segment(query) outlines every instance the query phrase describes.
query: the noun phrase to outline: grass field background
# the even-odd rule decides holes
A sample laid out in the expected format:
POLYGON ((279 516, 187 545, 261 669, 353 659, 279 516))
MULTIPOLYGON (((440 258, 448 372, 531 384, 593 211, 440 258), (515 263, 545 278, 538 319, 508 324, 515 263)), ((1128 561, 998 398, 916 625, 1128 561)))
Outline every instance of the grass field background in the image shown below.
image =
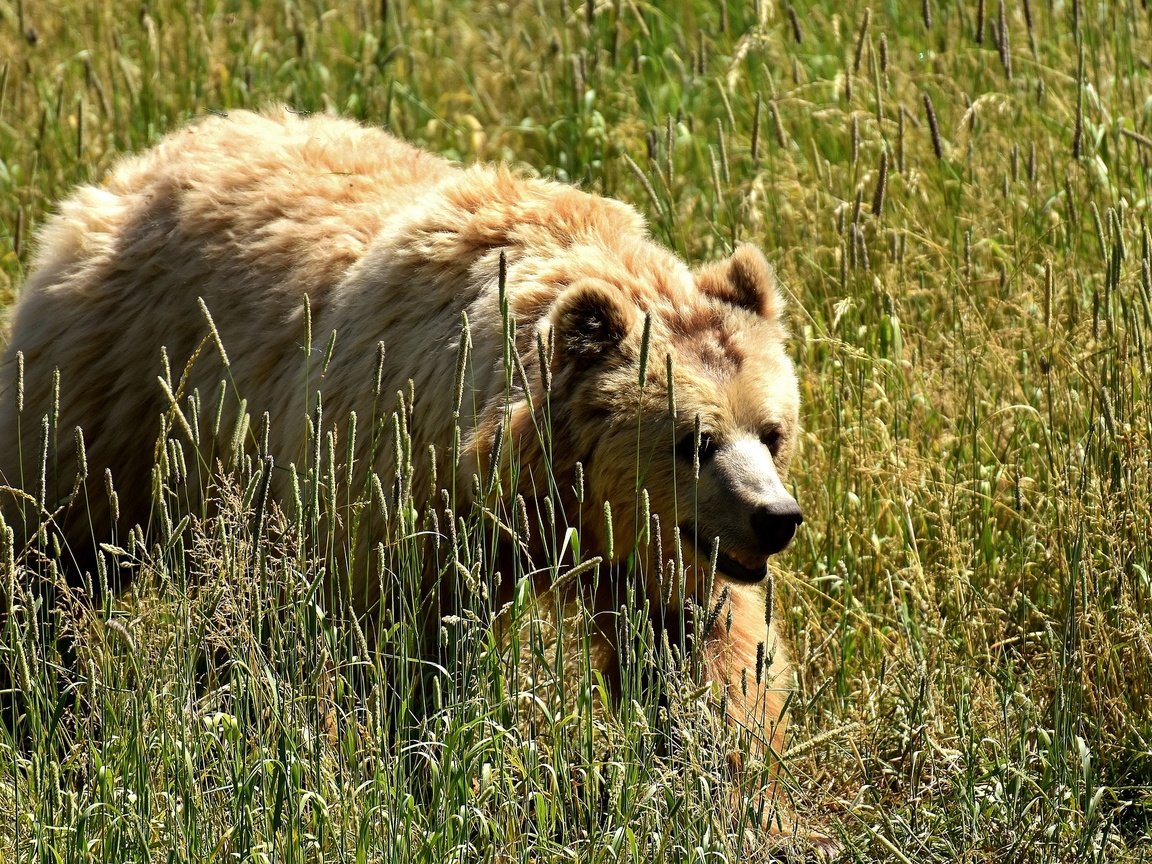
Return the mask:
MULTIPOLYGON (((800 684, 787 763, 801 812, 843 840, 847 861, 1140 861, 1152 856, 1152 378, 1152 253, 1147 214, 1152 145, 1152 17, 1142 2, 991 0, 824 4, 812 2, 365 3, 0 0, 0 307, 11 304, 31 259, 36 227, 75 183, 98 182, 114 161, 201 113, 276 103, 363 119, 459 161, 500 160, 636 204, 658 238, 694 263, 723 255, 739 240, 759 243, 776 266, 788 291, 805 431, 791 479, 807 521, 781 562, 778 594, 795 647, 800 684)), ((716 775, 707 764, 653 756, 637 719, 613 760, 567 750, 563 736, 521 739, 477 698, 441 701, 427 739, 436 742, 414 768, 393 732, 366 721, 332 735, 313 648, 283 621, 244 671, 231 671, 235 710, 202 698, 186 673, 205 644, 248 644, 243 589, 216 618, 169 586, 107 607, 80 675, 104 684, 60 719, 53 649, 8 625, 1 643, 11 656, 25 650, 42 710, 29 742, 0 738, 0 859, 48 861, 735 861, 757 854, 713 817, 716 775), (591 773, 604 778, 607 804, 580 800, 591 773), (184 642, 193 617, 215 634, 184 642), (415 772, 432 775, 430 790, 409 790, 415 772)), ((247 572, 225 519, 189 548, 226 581, 247 572)), ((314 650, 340 658, 341 636, 314 650)))

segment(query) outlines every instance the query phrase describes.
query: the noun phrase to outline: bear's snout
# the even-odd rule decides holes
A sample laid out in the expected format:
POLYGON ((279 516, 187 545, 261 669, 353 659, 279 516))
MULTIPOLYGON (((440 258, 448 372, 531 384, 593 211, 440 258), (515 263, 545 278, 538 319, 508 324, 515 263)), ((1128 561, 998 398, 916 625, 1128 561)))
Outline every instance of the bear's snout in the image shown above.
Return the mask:
POLYGON ((765 554, 772 555, 784 550, 792 540, 798 527, 803 523, 803 515, 800 507, 794 499, 789 498, 785 500, 773 502, 754 511, 751 517, 751 521, 753 533, 765 554))

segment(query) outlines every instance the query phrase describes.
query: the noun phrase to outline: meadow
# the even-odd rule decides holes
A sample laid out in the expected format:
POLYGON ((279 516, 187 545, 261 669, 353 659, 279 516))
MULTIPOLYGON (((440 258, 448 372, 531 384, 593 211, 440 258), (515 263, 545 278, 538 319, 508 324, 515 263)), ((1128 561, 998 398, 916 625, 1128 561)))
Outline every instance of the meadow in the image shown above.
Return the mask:
MULTIPOLYGON (((1152 14, 1142 2, 926 0, 919 2, 447 2, 0 0, 0 308, 9 307, 31 262, 37 226, 66 193, 195 116, 275 103, 362 119, 460 162, 500 161, 636 205, 656 237, 693 264, 720 257, 745 240, 763 247, 786 288, 805 428, 789 482, 806 513, 802 532, 776 562, 775 597, 796 652, 798 676, 784 776, 799 813, 844 844, 844 860, 864 862, 1126 862, 1152 859, 1152 472, 1152 252, 1147 199, 1152 157, 1152 14)), ((339 556, 313 547, 321 512, 338 493, 336 444, 318 440, 314 465, 299 465, 302 500, 270 505, 261 461, 236 455, 259 426, 232 431, 234 477, 209 515, 179 512, 179 485, 195 481, 172 448, 158 448, 159 530, 106 548, 106 564, 142 573, 134 590, 93 609, 64 596, 55 631, 18 585, 56 575, 52 556, 26 558, 0 538, 0 598, 19 608, 0 619, 0 661, 15 673, 28 713, 20 729, 0 724, 0 861, 709 862, 763 860, 763 844, 716 814, 726 772, 689 710, 700 697, 689 669, 662 668, 671 695, 658 702, 638 682, 605 729, 545 705, 526 735, 484 607, 448 622, 456 664, 412 672, 416 645, 401 616, 383 635, 393 661, 375 656, 358 624, 321 611, 315 578, 339 556), (76 638, 68 653, 54 643, 60 627, 76 638)), ((392 512, 396 572, 420 570, 419 514, 392 512)), ((403 448, 392 402, 361 431, 403 448)), ((452 535, 482 582, 490 540, 452 535)))

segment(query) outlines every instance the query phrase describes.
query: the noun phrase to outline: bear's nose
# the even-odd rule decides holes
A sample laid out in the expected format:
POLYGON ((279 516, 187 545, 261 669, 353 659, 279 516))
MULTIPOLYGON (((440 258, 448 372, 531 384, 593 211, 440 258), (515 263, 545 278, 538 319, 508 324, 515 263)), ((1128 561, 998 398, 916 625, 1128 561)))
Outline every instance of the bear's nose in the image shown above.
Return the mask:
POLYGON ((751 518, 753 531, 764 552, 769 555, 775 554, 786 548, 793 538, 798 527, 803 521, 802 511, 796 501, 789 499, 761 507, 754 512, 751 518))

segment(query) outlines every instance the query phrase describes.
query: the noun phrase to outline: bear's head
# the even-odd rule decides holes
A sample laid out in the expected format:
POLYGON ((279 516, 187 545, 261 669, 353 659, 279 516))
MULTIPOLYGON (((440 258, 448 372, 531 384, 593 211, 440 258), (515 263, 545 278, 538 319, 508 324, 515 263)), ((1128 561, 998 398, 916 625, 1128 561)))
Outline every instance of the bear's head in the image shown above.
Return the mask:
MULTIPOLYGON (((659 291, 589 278, 571 285, 555 302, 549 320, 554 340, 552 406, 556 438, 552 463, 560 472, 577 460, 583 465, 586 502, 611 504, 614 557, 628 555, 644 527, 640 489, 646 489, 651 513, 658 517, 662 559, 673 558, 673 528, 679 529, 690 594, 700 589, 715 550, 719 574, 742 583, 765 579, 768 558, 788 546, 802 520, 801 508, 784 485, 798 435, 799 392, 793 367, 784 349, 783 304, 773 270, 759 250, 744 244, 728 259, 696 271, 661 279, 659 291)), ((604 552, 606 528, 585 511, 584 534, 604 552)))

